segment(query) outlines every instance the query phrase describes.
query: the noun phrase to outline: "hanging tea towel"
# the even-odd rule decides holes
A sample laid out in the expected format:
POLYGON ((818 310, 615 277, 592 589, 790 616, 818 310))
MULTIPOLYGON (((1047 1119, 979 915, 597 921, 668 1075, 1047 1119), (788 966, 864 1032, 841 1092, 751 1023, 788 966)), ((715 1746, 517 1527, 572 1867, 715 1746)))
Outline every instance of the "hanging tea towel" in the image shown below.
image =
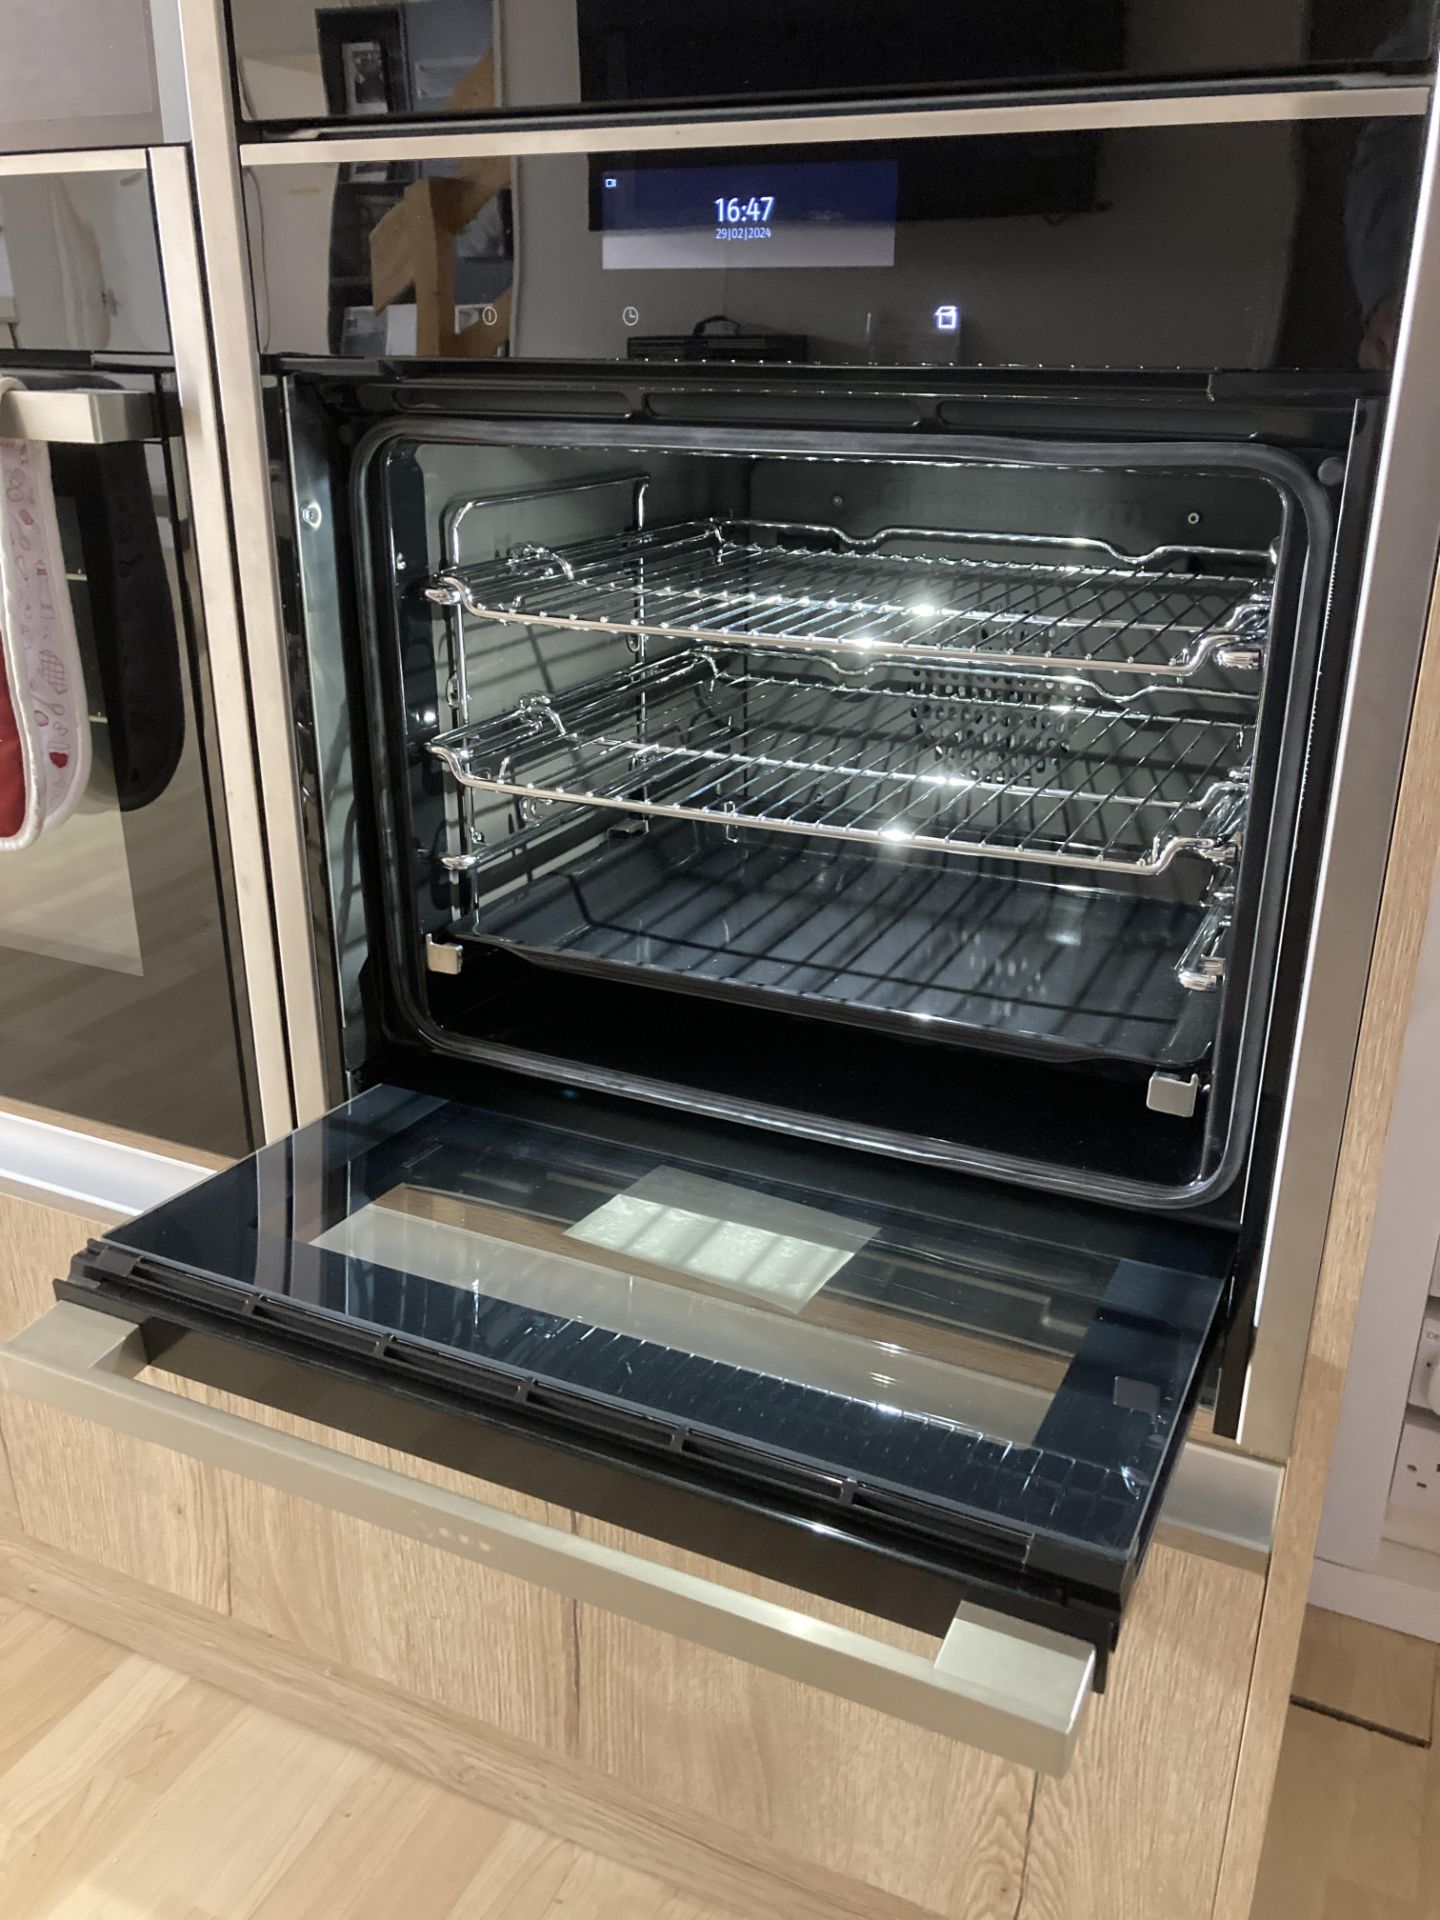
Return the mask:
MULTIPOLYGON (((0 438, 0 657, 9 698, 0 699, 0 848, 18 849, 69 817, 85 788, 90 772, 90 737, 85 690, 55 510, 48 454, 42 443, 0 438), (16 805, 16 771, 24 784, 22 800, 16 805)), ((0 396, 20 382, 0 377, 0 396)))
POLYGON ((31 843, 40 831, 41 819, 39 804, 42 796, 35 731, 26 702, 21 702, 17 711, 9 691, 10 662, 0 633, 0 851, 19 850, 31 843))

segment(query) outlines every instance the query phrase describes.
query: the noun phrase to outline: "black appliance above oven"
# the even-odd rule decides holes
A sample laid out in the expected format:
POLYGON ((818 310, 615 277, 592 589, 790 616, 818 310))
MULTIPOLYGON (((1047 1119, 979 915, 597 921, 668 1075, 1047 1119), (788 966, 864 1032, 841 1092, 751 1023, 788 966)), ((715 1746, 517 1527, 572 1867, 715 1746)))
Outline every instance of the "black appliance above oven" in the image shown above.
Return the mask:
POLYGON ((1353 71, 1423 71, 1434 45, 1430 7, 1401 0, 1359 7, 1350 0, 1263 0, 1242 10, 1183 0, 1146 4, 1116 0, 972 0, 966 5, 937 5, 934 0, 738 0, 704 12, 679 10, 665 0, 571 0, 541 8, 495 9, 492 0, 399 0, 399 4, 278 10, 260 0, 229 0, 239 120, 268 131, 332 122, 362 130, 386 123, 498 113, 509 117, 561 111, 701 114, 769 104, 859 104, 1141 83, 1318 79, 1353 71))

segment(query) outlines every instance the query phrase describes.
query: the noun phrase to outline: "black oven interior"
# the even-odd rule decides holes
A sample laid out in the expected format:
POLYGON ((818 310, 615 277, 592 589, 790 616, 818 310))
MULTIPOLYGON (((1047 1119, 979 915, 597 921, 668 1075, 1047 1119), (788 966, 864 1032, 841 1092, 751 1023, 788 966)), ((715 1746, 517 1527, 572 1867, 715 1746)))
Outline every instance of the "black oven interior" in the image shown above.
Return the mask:
POLYGON ((386 424, 362 444, 353 468, 376 798, 388 817, 382 881, 405 1013, 430 1048, 829 1138, 1146 1206, 1186 1205, 1233 1184, 1247 1149, 1329 548, 1325 500, 1303 461, 1250 446, 977 443, 952 451, 844 437, 500 427, 458 421, 386 424))

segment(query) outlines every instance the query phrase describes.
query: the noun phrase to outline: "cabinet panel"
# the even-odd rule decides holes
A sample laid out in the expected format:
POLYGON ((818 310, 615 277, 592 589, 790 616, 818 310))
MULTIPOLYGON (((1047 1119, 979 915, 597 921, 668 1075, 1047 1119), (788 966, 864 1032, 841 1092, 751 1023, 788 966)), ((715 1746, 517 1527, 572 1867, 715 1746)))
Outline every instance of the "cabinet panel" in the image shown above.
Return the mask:
POLYGON ((1263 1575, 1164 1546, 1153 1548, 1133 1599, 1106 1694, 1093 1702, 1075 1766, 1065 1778, 1040 1780, 1036 1797, 1020 1920, 1209 1920, 1224 1841, 1265 1581, 1263 1575))
POLYGON ((8 1339, 45 1313, 54 1302, 53 1282, 68 1271, 72 1257, 90 1238, 106 1231, 103 1223, 0 1193, 0 1339, 8 1339))
MULTIPOLYGON (((224 1522, 215 1474, 197 1463, 38 1404, 6 1396, 0 1406, 0 1420, 19 1524, 35 1539, 220 1611, 226 1610, 228 1590, 224 1522)), ((53 1280, 67 1271, 73 1254, 103 1224, 0 1195, 0 1334, 8 1338, 53 1305, 53 1280)))
POLYGON ((3 1435, 3 1418, 0 1418, 0 1526, 18 1522, 19 1511, 3 1435))
MULTIPOLYGON (((580 1758, 658 1802, 669 1802, 957 1920, 1012 1920, 1019 1895, 1034 1778, 1020 1767, 584 1605, 578 1609, 580 1758)), ((935 1640, 581 1517, 577 1523, 586 1536, 732 1585, 920 1652, 934 1653, 935 1640)))
POLYGON ((3 1425, 21 1526, 32 1538, 218 1611, 229 1610, 224 1517, 216 1473, 194 1461, 33 1402, 8 1397, 3 1408, 3 1425))
MULTIPOLYGON (((571 1753, 575 1743, 576 1690, 573 1609, 570 1601, 455 1556, 229 1474, 221 1474, 231 1568, 232 1616, 282 1637, 319 1658, 360 1671, 556 1752, 571 1753)), ((569 1528, 569 1511, 317 1424, 207 1389, 209 1403, 553 1526, 569 1528)))

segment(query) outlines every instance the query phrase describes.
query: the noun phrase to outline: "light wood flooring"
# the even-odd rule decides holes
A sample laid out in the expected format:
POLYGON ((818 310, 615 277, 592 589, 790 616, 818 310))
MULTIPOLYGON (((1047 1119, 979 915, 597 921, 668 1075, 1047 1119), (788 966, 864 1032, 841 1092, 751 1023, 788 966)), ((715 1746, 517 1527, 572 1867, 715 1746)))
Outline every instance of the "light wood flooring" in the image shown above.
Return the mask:
POLYGON ((1308 1616, 1287 1724, 1252 1920, 1440 1920, 1440 1762, 1437 1649, 1432 1644, 1312 1609, 1308 1616))
POLYGON ((300 1727, 75 1628, 0 1598, 0 1915, 6 1920, 736 1920, 686 1899, 672 1889, 402 1772, 378 1758, 300 1727))

